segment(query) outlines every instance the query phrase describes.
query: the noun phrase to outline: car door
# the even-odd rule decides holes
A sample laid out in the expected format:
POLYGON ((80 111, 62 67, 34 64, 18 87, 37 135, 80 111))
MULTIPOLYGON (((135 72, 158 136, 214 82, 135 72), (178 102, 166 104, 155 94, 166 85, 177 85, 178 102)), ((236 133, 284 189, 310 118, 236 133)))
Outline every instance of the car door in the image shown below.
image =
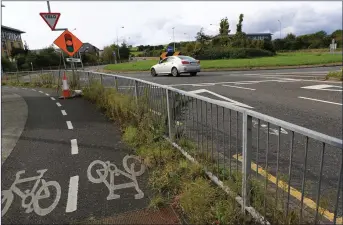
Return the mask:
POLYGON ((167 74, 171 73, 171 69, 173 65, 174 61, 173 57, 168 57, 167 60, 163 65, 163 72, 161 72, 167 74))
POLYGON ((155 66, 156 73, 161 74, 159 73, 163 73, 164 68, 163 70, 165 63, 166 63, 168 58, 164 58, 166 59, 161 60, 161 62, 155 66))

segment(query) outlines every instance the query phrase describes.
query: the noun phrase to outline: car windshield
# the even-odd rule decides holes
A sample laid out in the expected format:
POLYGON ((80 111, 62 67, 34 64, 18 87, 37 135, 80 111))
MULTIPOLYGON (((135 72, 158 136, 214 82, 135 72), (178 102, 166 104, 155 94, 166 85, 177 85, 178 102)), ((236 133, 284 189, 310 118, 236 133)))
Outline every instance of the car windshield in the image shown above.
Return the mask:
POLYGON ((195 61, 197 61, 193 58, 188 56, 177 56, 182 60, 195 61))

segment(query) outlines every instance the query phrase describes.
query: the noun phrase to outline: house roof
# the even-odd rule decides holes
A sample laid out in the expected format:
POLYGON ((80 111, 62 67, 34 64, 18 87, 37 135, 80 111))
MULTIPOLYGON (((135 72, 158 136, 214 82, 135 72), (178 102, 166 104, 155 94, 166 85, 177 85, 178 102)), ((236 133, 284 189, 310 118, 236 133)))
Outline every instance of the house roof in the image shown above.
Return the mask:
POLYGON ((13 31, 11 32, 21 33, 19 34, 24 33, 26 32, 17 29, 5 26, 1 25, 1 29, 4 30, 13 31))
POLYGON ((93 47, 98 51, 100 50, 95 46, 89 43, 86 42, 84 43, 83 44, 79 51, 82 52, 83 52, 88 48, 86 47, 90 48, 88 47, 93 47))

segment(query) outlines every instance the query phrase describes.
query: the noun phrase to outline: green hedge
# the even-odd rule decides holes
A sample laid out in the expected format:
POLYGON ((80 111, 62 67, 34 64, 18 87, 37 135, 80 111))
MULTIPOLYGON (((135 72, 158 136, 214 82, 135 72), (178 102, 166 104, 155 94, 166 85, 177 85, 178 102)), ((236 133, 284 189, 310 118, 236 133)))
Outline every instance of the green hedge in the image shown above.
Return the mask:
POLYGON ((200 60, 217 59, 230 59, 249 58, 260 57, 273 56, 276 54, 274 53, 266 50, 251 48, 209 48, 203 50, 198 53, 195 57, 200 60))

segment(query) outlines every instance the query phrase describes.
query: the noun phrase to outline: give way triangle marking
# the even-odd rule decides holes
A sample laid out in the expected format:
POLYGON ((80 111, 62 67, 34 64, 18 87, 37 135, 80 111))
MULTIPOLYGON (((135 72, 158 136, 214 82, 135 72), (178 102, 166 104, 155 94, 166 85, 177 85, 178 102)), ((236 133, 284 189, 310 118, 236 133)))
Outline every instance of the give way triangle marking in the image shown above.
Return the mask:
MULTIPOLYGON (((213 95, 224 100, 226 100, 222 102, 228 102, 234 105, 237 105, 238 106, 252 109, 253 107, 250 106, 239 102, 226 97, 218 94, 214 92, 204 89, 198 89, 200 90, 190 91, 188 92, 190 93, 197 94, 204 93, 208 93, 213 95)), ((218 101, 222 101, 223 100, 216 100, 218 101)))
POLYGON ((40 15, 47 24, 51 29, 52 30, 54 30, 56 26, 60 16, 60 13, 40 13, 40 15))

